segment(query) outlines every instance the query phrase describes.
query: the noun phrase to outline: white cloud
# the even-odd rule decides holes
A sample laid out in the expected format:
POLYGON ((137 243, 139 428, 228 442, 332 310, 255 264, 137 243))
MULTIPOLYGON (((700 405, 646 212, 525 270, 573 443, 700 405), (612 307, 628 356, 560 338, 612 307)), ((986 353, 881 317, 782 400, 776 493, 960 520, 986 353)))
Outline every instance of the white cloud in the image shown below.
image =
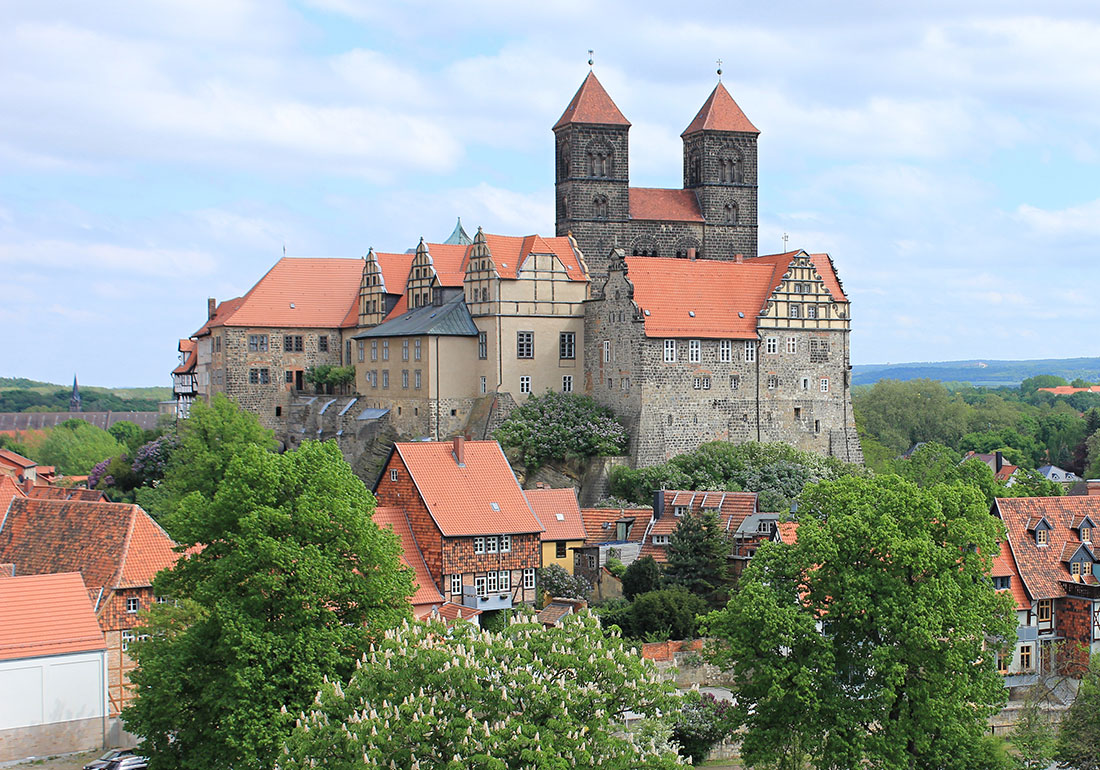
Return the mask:
POLYGON ((1084 236, 1090 238, 1100 237, 1100 198, 1083 204, 1060 209, 1044 209, 1027 204, 1019 206, 1016 211, 1016 219, 1041 236, 1084 236))

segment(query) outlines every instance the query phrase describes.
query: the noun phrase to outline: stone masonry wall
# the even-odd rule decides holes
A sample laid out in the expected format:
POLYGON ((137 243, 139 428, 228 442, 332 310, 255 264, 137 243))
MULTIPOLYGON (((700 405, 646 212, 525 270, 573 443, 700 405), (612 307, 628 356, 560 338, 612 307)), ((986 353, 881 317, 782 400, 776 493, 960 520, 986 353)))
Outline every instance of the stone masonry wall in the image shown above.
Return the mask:
POLYGON ((0 731, 0 764, 30 758, 40 758, 69 753, 101 749, 104 745, 107 731, 105 716, 10 729, 0 731))

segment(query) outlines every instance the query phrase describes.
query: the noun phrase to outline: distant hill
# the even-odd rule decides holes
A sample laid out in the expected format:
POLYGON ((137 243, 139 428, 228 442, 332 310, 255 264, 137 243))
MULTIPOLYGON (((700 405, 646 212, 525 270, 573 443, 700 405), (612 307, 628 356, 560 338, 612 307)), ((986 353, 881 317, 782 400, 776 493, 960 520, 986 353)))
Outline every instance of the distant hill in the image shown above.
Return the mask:
POLYGON ((1093 383, 1100 382, 1100 357, 1094 358, 1017 360, 1004 361, 982 360, 854 365, 852 385, 869 385, 881 379, 907 380, 925 378, 948 382, 962 382, 981 387, 1016 387, 1026 378, 1043 374, 1058 375, 1069 381, 1080 378, 1093 383))
MULTIPOLYGON (((20 378, 0 377, 0 412, 47 411, 68 411, 72 384, 57 384, 20 378)), ((80 384, 80 390, 84 411, 157 411, 159 401, 171 399, 173 395, 171 387, 104 388, 80 384)))

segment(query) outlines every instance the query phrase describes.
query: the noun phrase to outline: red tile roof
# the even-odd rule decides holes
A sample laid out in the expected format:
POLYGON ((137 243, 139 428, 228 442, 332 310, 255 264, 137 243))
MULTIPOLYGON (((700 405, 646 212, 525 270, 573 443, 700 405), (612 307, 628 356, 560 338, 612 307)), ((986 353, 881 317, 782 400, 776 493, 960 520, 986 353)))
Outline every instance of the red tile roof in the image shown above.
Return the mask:
POLYGON ((655 188, 629 188, 630 217, 635 220, 647 220, 697 222, 705 222, 694 190, 659 189, 655 188))
POLYGON ((781 521, 777 523, 777 530, 780 542, 791 545, 797 544, 797 539, 798 523, 794 521, 781 521))
POLYGON ((397 442, 394 448, 406 466, 430 514, 445 537, 498 534, 542 533, 543 527, 529 505, 498 443, 494 441, 465 441, 464 446, 465 463, 460 467, 454 458, 452 442, 397 442))
POLYGON ((173 370, 172 374, 183 374, 195 371, 197 360, 195 353, 198 343, 190 339, 180 339, 178 345, 178 349, 180 353, 184 354, 184 361, 173 370))
POLYGON ((1081 544, 1078 534, 1071 526, 1078 516, 1089 515, 1094 522, 1100 520, 1100 497, 1036 497, 1032 498, 1000 498, 994 502, 994 511, 1005 523, 1011 552, 1021 578, 1032 600, 1065 596, 1065 590, 1059 581, 1072 581, 1067 564, 1063 561, 1063 552, 1069 547, 1066 557, 1073 554, 1081 544), (1035 541, 1034 535, 1028 528, 1030 523, 1043 519, 1052 527, 1048 532, 1048 545, 1040 546, 1035 541))
POLYGON ((15 498, 0 522, 0 562, 13 562, 16 566, 16 574, 41 574, 80 571, 89 590, 149 586, 158 571, 175 563, 179 556, 173 550, 174 542, 140 507, 131 504, 22 498, 15 498))
POLYGON ((79 573, 70 572, 57 574, 18 576, 0 580, 0 660, 9 660, 107 649, 105 637, 96 619, 87 589, 79 573))
POLYGON ((394 253, 374 252, 381 274, 384 292, 390 294, 404 294, 407 286, 407 281, 416 252, 394 253))
POLYGON ((743 492, 664 490, 665 510, 661 517, 655 520, 649 534, 672 534, 681 519, 674 514, 674 507, 683 506, 696 513, 706 509, 717 510, 723 531, 730 533, 735 533, 747 517, 757 512, 757 493, 743 492))
POLYGON ((243 298, 238 308, 221 321, 222 325, 240 327, 318 328, 341 328, 348 323, 349 308, 357 308, 359 291, 364 263, 364 259, 322 258, 294 258, 284 257, 277 262, 243 298))
POLYGON ((426 243, 433 268, 441 286, 450 287, 462 287, 465 276, 465 268, 468 246, 460 244, 446 244, 426 243))
POLYGON ((721 131, 760 134, 759 130, 753 125, 720 81, 691 123, 681 135, 684 136, 701 131, 721 131))
POLYGON ((650 508, 605 509, 601 508, 587 508, 582 510, 582 517, 586 535, 585 539, 587 545, 616 541, 616 523, 621 520, 634 519, 634 524, 627 542, 642 542, 651 521, 653 512, 650 508))
POLYGON ((643 311, 645 331, 647 337, 679 337, 757 339, 756 326, 757 316, 770 293, 773 267, 767 264, 744 263, 648 257, 626 257, 627 277, 634 288, 634 302, 643 311), (675 286, 677 291, 669 291, 669 286, 675 286))
POLYGON ((6 465, 10 467, 22 469, 34 468, 38 463, 14 452, 6 449, 0 449, 0 465, 6 465))
POLYGON ((546 488, 525 490, 524 494, 536 515, 545 528, 541 536, 542 541, 585 540, 585 532, 582 516, 575 491, 572 487, 552 489, 546 488))
POLYGON ((4 515, 8 509, 10 501, 17 497, 27 497, 25 492, 12 476, 4 474, 0 474, 0 520, 2 520, 4 515))
POLYGON ((1069 395, 1080 392, 1091 392, 1095 393, 1100 392, 1100 385, 1084 387, 1076 387, 1068 386, 1061 386, 1038 388, 1039 391, 1048 392, 1058 395, 1069 395))
POLYGON ((629 122, 617 108, 594 74, 591 70, 559 119, 553 127, 554 130, 572 123, 607 125, 630 126, 629 122))
MULTIPOLYGON (((808 254, 815 269, 821 277, 825 288, 836 302, 848 302, 837 276, 830 256, 824 252, 820 254, 808 254)), ((755 257, 746 259, 746 263, 771 265, 774 270, 770 287, 769 294, 777 288, 795 257, 806 252, 797 250, 789 252, 755 257)))
POLYGON ((481 614, 480 610, 450 602, 447 602, 432 611, 431 615, 440 619, 449 626, 459 619, 465 620, 469 620, 481 614))
POLYGON ((104 501, 103 492, 99 490, 75 487, 40 486, 36 486, 30 490, 28 497, 57 500, 72 500, 92 502, 104 501))
POLYGON ((396 507, 379 506, 374 510, 373 521, 380 527, 389 528, 397 535, 402 547, 402 562, 413 571, 415 591, 409 602, 415 607, 429 605, 441 605, 445 599, 436 586, 430 575, 422 553, 417 545, 404 511, 396 507))
POLYGON ((1031 605, 1015 562, 1010 544, 1004 539, 999 545, 999 552, 995 555, 991 573, 992 577, 1010 577, 1010 590, 1014 599, 1016 609, 1021 610, 1029 609, 1031 605))
POLYGON ((209 335, 211 328, 223 325, 228 318, 237 310, 244 301, 244 297, 237 297, 222 302, 217 305, 214 316, 208 319, 200 329, 190 336, 195 337, 199 337, 209 335))
POLYGON ((493 259, 493 264, 501 278, 516 279, 519 271, 532 254, 552 254, 562 263, 570 280, 588 281, 587 270, 568 237, 543 237, 536 234, 521 237, 496 235, 484 233, 485 240, 493 259))

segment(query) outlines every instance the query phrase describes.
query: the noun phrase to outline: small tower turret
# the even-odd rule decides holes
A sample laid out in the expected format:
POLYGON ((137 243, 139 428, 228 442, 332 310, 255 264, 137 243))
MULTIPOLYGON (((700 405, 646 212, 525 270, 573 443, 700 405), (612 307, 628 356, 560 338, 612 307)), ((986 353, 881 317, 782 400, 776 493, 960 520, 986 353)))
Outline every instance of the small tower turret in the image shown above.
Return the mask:
POLYGON ((74 413, 82 411, 82 401, 79 389, 76 375, 74 373, 74 378, 71 396, 70 399, 69 411, 74 413))

